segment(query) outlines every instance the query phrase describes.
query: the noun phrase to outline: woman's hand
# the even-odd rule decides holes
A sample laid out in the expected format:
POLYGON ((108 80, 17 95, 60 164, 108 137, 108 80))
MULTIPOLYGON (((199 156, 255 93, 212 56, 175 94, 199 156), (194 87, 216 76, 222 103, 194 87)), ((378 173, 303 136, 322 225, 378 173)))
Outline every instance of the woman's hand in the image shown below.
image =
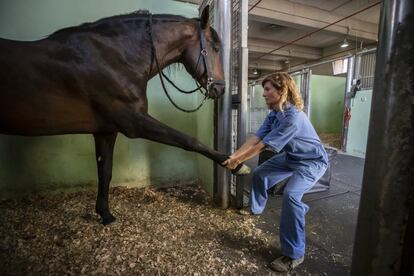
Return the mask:
POLYGON ((237 159, 232 157, 231 155, 228 159, 221 164, 225 166, 226 166, 227 169, 232 170, 234 169, 241 163, 240 160, 237 159))

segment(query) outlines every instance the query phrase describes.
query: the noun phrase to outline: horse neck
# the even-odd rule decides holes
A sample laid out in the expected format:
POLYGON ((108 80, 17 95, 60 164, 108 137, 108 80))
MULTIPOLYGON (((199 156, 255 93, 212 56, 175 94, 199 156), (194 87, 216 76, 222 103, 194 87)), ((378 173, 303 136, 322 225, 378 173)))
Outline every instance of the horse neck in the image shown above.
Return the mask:
MULTIPOLYGON (((192 37, 196 37, 197 27, 197 22, 187 21, 160 21, 153 25, 153 35, 154 46, 156 50, 156 57, 159 63, 160 70, 174 63, 181 61, 182 52, 187 41, 192 37)), ((158 73, 158 69, 154 60, 152 69, 149 75, 152 77, 158 73)))

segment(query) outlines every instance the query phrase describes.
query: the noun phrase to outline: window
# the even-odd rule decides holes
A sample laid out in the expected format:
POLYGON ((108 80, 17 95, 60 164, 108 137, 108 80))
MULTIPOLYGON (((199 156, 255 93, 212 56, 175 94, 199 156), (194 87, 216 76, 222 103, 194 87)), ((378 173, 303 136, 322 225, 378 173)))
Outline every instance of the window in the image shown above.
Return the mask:
POLYGON ((362 55, 361 58, 360 68, 359 73, 359 77, 361 80, 361 88, 364 89, 373 89, 375 71, 376 57, 376 53, 374 52, 375 53, 370 53, 362 55))
POLYGON ((348 58, 343 59, 337 60, 332 62, 333 70, 333 74, 335 75, 344 74, 342 73, 347 73, 348 62, 348 58))

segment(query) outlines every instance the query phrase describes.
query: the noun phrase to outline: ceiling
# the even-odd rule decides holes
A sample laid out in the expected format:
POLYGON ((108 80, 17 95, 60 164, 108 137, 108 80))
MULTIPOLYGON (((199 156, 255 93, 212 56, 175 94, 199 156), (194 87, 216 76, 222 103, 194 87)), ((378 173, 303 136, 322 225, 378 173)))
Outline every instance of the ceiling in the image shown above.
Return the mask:
MULTIPOLYGON (((248 40, 249 56, 249 79, 255 79, 276 70, 285 70, 302 66, 307 63, 311 63, 338 55, 344 55, 358 48, 371 47, 376 44, 377 37, 380 7, 377 1, 365 0, 249 0, 248 40), (313 34, 288 45, 284 45, 314 31, 318 31, 313 34), (346 48, 341 48, 340 44, 346 38, 351 44, 346 48), (280 46, 282 48, 270 54, 267 54, 280 46), (326 26, 337 21, 341 21, 326 28, 326 26), (352 15, 367 7, 365 11, 352 15), (340 20, 351 15, 352 16, 344 20, 340 20), (259 74, 252 74, 256 70, 259 74), (252 10, 253 5, 256 5, 252 10)), ((185 2, 200 4, 202 0, 190 0, 185 2)))

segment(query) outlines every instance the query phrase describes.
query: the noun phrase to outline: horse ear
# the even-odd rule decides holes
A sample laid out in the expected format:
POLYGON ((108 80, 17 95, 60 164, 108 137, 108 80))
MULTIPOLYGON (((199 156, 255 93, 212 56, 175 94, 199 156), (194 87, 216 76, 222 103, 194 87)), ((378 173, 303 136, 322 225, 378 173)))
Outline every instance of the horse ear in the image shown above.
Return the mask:
POLYGON ((200 21, 202 30, 203 29, 205 29, 210 26, 209 9, 209 5, 206 5, 203 10, 201 16, 200 21))

